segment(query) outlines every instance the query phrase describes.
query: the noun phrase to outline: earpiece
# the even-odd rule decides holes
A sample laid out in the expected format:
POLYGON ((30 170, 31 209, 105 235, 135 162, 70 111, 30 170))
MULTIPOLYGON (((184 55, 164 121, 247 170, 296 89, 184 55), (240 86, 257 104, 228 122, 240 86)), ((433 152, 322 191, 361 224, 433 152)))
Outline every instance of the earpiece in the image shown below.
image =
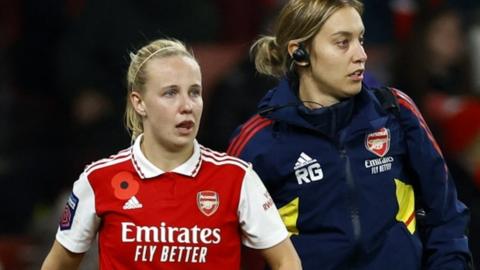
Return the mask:
POLYGON ((305 62, 308 66, 309 62, 309 55, 308 53, 304 47, 303 43, 301 43, 297 46, 299 47, 292 53, 292 57, 294 61, 298 64, 303 65, 301 64, 305 65, 305 62))

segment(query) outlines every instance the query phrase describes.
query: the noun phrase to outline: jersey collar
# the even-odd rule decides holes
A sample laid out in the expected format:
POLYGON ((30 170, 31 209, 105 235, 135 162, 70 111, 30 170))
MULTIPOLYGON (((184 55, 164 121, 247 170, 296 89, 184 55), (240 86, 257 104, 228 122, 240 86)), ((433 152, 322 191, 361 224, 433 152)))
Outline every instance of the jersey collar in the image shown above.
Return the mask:
MULTIPOLYGON (((136 171, 142 179, 154 178, 166 173, 166 172, 157 167, 146 158, 141 149, 140 145, 143 135, 144 134, 140 134, 136 139, 133 145, 132 150, 132 161, 136 171)), ((194 151, 191 157, 187 161, 170 171, 170 172, 180 174, 185 176, 194 177, 197 173, 201 164, 201 159, 200 146, 196 139, 194 141, 194 151)))

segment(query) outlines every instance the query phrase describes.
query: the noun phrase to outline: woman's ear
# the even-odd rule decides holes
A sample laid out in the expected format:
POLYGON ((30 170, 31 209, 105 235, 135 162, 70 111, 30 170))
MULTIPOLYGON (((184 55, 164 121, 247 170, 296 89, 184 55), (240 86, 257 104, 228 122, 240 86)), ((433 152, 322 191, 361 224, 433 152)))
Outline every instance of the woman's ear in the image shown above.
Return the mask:
POLYGON ((309 65, 310 61, 309 53, 307 51, 304 45, 301 41, 297 40, 292 40, 288 42, 287 48, 288 52, 292 60, 294 61, 297 66, 301 66, 304 67, 309 65))
POLYGON ((134 90, 130 93, 130 100, 132 105, 134 109, 138 114, 142 116, 146 116, 146 111, 145 104, 143 100, 142 95, 138 92, 134 90))
POLYGON ((287 49, 288 53, 291 58, 293 58, 293 53, 298 49, 299 45, 299 41, 295 40, 292 40, 288 42, 287 49))

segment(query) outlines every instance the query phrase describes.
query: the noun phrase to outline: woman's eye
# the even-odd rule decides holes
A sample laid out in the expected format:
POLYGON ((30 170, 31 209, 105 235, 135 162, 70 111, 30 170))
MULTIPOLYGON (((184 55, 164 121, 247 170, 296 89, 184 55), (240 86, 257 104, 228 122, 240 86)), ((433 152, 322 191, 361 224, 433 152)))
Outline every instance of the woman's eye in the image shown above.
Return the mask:
POLYGON ((172 89, 170 90, 168 90, 163 93, 164 96, 174 96, 176 93, 176 91, 172 89))
POLYGON ((360 44, 363 45, 364 45, 364 37, 360 37, 359 40, 360 44))
POLYGON ((336 43, 340 48, 347 48, 349 44, 349 41, 346 39, 342 40, 341 40, 336 43))
POLYGON ((192 90, 190 93, 191 95, 197 97, 195 96, 200 96, 201 95, 201 91, 199 90, 192 90))

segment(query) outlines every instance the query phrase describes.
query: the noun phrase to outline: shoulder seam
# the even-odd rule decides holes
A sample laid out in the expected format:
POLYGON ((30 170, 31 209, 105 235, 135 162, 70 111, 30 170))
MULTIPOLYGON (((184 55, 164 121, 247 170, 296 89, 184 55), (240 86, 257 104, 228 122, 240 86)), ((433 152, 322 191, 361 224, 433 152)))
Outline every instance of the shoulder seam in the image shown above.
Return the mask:
POLYGON ((94 171, 98 169, 123 162, 129 159, 131 155, 130 148, 119 152, 118 154, 110 156, 109 158, 102 159, 92 163, 86 167, 84 171, 86 175, 88 175, 94 171))
POLYGON ((250 140, 253 136, 273 122, 273 120, 266 118, 257 114, 249 119, 242 127, 238 135, 234 137, 230 145, 227 150, 227 154, 237 157, 239 156, 245 146, 250 140))
POLYGON ((411 112, 418 121, 420 126, 425 132, 428 138, 432 144, 435 149, 442 158, 444 157, 443 154, 428 125, 424 119, 420 111, 413 101, 408 95, 397 89, 393 88, 392 89, 393 91, 398 100, 399 104, 407 110, 411 112))
POLYGON ((221 153, 210 149, 203 146, 201 146, 201 151, 202 159, 208 162, 214 163, 214 164, 218 165, 222 165, 229 164, 236 165, 240 167, 245 170, 249 167, 249 163, 246 162, 236 157, 228 155, 225 153, 221 153))

